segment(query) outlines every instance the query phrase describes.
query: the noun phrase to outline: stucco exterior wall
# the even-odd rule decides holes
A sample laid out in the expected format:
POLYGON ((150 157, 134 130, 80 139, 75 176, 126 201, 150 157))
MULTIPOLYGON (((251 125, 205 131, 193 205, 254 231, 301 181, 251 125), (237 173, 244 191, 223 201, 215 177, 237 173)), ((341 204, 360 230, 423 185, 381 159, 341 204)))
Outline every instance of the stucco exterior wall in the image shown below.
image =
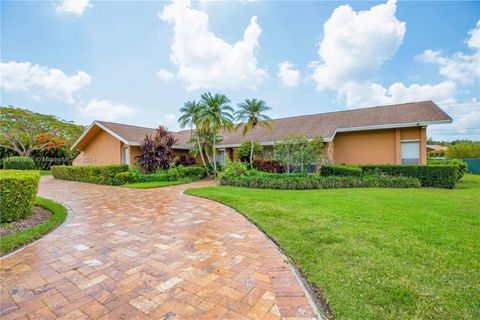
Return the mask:
POLYGON ((421 127, 412 127, 410 128, 405 128, 382 130, 377 130, 354 132, 337 133, 333 142, 333 159, 335 164, 401 164, 400 144, 402 140, 420 140, 420 164, 426 164, 426 129, 421 127))
POLYGON ((89 142, 73 162, 73 165, 77 166, 96 165, 100 165, 121 164, 121 143, 119 140, 108 133, 102 130, 101 129, 89 142))

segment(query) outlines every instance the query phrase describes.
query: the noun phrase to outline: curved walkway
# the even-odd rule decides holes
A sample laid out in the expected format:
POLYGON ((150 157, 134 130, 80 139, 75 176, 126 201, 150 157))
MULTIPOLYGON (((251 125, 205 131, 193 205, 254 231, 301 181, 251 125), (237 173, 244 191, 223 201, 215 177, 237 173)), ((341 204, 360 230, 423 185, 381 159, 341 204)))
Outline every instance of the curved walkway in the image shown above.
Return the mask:
POLYGON ((56 180, 50 177, 42 177, 39 195, 64 203, 75 213, 66 223, 36 243, 1 260, 0 284, 1 288, 1 319, 203 319, 254 319, 313 318, 313 313, 305 294, 296 277, 273 244, 254 226, 234 210, 215 202, 184 195, 183 190, 189 187, 209 185, 209 182, 146 190, 130 189, 56 180))

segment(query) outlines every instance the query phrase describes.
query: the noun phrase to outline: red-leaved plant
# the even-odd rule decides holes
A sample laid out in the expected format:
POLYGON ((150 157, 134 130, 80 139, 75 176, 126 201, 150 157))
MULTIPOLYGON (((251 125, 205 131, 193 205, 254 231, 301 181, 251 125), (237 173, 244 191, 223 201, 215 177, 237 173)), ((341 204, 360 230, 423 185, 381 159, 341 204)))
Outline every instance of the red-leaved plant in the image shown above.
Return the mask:
POLYGON ((157 130, 156 134, 152 137, 151 135, 147 135, 140 145, 141 153, 136 158, 140 165, 145 171, 153 173, 158 169, 167 169, 171 167, 174 159, 173 145, 176 144, 177 140, 165 127, 161 126, 157 130))

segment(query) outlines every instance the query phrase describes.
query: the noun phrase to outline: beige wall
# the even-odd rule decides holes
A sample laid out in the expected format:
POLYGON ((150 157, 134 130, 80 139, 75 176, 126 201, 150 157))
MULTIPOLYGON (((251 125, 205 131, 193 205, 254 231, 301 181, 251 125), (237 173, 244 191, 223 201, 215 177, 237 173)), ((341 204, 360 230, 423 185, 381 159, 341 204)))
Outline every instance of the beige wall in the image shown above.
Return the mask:
POLYGON ((81 152, 73 162, 73 165, 77 166, 94 165, 98 165, 121 164, 121 142, 116 138, 102 130, 99 130, 94 137, 90 137, 90 141, 86 144, 81 152))
POLYGON ((419 127, 412 127, 410 128, 405 128, 382 130, 377 130, 354 132, 337 133, 333 142, 333 159, 335 164, 401 164, 400 144, 402 140, 420 140, 420 160, 421 164, 426 164, 426 129, 419 127))

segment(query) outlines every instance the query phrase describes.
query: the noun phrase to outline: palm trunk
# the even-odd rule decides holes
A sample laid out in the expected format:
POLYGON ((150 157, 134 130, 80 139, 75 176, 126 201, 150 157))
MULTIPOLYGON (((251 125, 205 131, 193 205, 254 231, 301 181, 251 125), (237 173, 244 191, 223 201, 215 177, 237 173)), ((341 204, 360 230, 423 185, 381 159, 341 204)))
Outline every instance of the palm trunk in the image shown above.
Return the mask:
POLYGON ((203 166, 206 168, 206 163, 204 157, 203 152, 202 148, 203 149, 202 145, 200 144, 200 140, 198 135, 198 131, 197 134, 197 142, 199 149, 199 151, 200 153, 203 166))
POLYGON ((214 137, 213 142, 213 151, 212 149, 213 159, 214 175, 216 178, 217 174, 217 170, 216 153, 216 137, 214 137))
POLYGON ((253 136, 251 139, 251 144, 250 159, 250 165, 252 168, 253 164, 253 157, 254 149, 254 145, 253 136))

